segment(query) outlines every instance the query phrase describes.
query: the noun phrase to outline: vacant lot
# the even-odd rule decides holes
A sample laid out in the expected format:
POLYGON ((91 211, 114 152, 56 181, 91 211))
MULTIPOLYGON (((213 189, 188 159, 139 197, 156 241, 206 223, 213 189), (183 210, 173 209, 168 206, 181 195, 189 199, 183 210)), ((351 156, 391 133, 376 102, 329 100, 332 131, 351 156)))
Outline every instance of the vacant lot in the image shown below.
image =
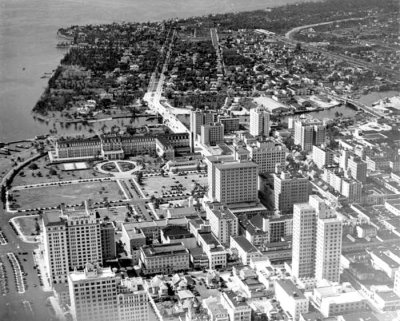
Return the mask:
POLYGON ((117 200, 124 199, 124 196, 117 183, 113 181, 109 181, 105 182, 92 182, 72 184, 60 186, 56 185, 54 186, 24 189, 13 192, 12 196, 14 200, 12 203, 16 204, 18 209, 30 209, 59 206, 62 202, 68 205, 79 204, 86 200, 90 199, 94 202, 117 200))

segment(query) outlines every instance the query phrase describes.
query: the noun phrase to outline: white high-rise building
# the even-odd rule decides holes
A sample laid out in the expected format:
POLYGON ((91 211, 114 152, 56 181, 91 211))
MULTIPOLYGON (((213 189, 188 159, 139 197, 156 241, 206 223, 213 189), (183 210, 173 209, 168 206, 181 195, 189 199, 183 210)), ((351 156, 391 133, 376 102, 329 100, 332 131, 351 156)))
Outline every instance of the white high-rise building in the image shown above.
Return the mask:
POLYGON ((71 306, 71 312, 75 321, 118 321, 117 294, 117 285, 119 280, 116 278, 115 273, 111 271, 111 268, 99 268, 96 266, 88 263, 83 271, 75 271, 69 274, 68 280, 71 306))
POLYGON ((295 204, 293 216, 292 271, 294 277, 298 279, 303 278, 315 278, 319 281, 324 279, 334 282, 339 282, 340 270, 340 260, 342 244, 342 223, 337 219, 335 211, 322 199, 316 195, 311 195, 308 203, 295 204))
POLYGON ((262 107, 258 107, 250 110, 250 134, 254 136, 269 136, 270 126, 270 115, 266 110, 266 109, 262 107))
POLYGON ((315 209, 308 203, 301 203, 293 205, 293 217, 292 262, 292 274, 296 279, 305 278, 313 278, 315 275, 315 242, 316 218, 315 209))
POLYGON ((315 267, 315 278, 319 281, 325 279, 334 282, 339 282, 340 276, 340 261, 342 245, 342 223, 336 218, 336 213, 326 202, 316 195, 312 195, 310 198, 309 203, 315 208, 317 217, 316 232, 315 267))
POLYGON ((201 132, 201 126, 207 124, 213 123, 215 120, 216 112, 213 110, 204 109, 206 110, 195 109, 197 110, 192 110, 190 114, 190 131, 193 136, 193 140, 197 141, 200 136, 201 132))
POLYGON ((85 201, 85 206, 80 209, 70 209, 62 208, 60 213, 54 212, 43 214, 43 227, 45 259, 49 274, 51 283, 54 284, 67 282, 68 272, 77 269, 83 269, 87 263, 102 263, 102 249, 100 221, 96 217, 95 213, 89 209, 88 203, 85 201))
POLYGON ((301 146, 304 151, 311 151, 313 146, 314 145, 319 146, 326 143, 326 127, 321 120, 313 119, 307 119, 303 120, 297 119, 294 123, 294 143, 301 146))
POLYGON ((241 163, 240 161, 235 163, 221 164, 215 165, 215 191, 216 201, 224 204, 245 203, 253 203, 258 201, 258 186, 257 182, 258 172, 258 168, 257 164, 250 162, 241 163))

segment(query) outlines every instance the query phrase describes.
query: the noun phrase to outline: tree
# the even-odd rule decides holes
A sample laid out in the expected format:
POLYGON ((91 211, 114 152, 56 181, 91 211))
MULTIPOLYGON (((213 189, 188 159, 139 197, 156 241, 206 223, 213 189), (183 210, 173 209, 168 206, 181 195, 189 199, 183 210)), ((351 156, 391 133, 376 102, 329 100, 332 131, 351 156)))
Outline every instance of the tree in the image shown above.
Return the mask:
POLYGON ((39 168, 37 164, 36 163, 32 163, 27 167, 32 170, 37 170, 39 168))

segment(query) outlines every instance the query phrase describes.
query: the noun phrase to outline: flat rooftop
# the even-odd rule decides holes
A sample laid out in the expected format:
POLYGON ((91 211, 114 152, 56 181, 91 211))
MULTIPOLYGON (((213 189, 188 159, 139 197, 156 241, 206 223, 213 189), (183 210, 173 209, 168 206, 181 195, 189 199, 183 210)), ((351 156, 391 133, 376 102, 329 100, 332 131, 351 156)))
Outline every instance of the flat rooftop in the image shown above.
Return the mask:
POLYGON ((284 280, 277 280, 276 282, 287 294, 289 296, 296 300, 302 300, 306 299, 306 298, 303 293, 299 288, 297 288, 295 284, 290 280, 282 279, 284 280))

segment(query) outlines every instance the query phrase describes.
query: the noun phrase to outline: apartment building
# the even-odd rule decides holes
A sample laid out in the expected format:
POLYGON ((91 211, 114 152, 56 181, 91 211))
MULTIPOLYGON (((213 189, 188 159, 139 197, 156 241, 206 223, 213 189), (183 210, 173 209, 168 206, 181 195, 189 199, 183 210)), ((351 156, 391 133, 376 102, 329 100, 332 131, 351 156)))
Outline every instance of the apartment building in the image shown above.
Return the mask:
POLYGON ((223 245, 229 245, 230 240, 230 236, 236 237, 239 233, 239 227, 238 218, 224 205, 220 203, 205 203, 205 209, 207 218, 211 227, 212 232, 223 245))
POLYGON ((269 113, 265 108, 261 107, 257 107, 250 110, 250 134, 253 136, 269 136, 270 126, 270 115, 269 113))
POLYGON ((268 139, 270 140, 260 142, 259 140, 254 144, 248 145, 246 149, 250 152, 249 156, 251 160, 259 166, 259 172, 262 173, 268 172, 269 173, 273 173, 278 163, 284 167, 286 160, 287 148, 282 144, 272 139, 268 139))

